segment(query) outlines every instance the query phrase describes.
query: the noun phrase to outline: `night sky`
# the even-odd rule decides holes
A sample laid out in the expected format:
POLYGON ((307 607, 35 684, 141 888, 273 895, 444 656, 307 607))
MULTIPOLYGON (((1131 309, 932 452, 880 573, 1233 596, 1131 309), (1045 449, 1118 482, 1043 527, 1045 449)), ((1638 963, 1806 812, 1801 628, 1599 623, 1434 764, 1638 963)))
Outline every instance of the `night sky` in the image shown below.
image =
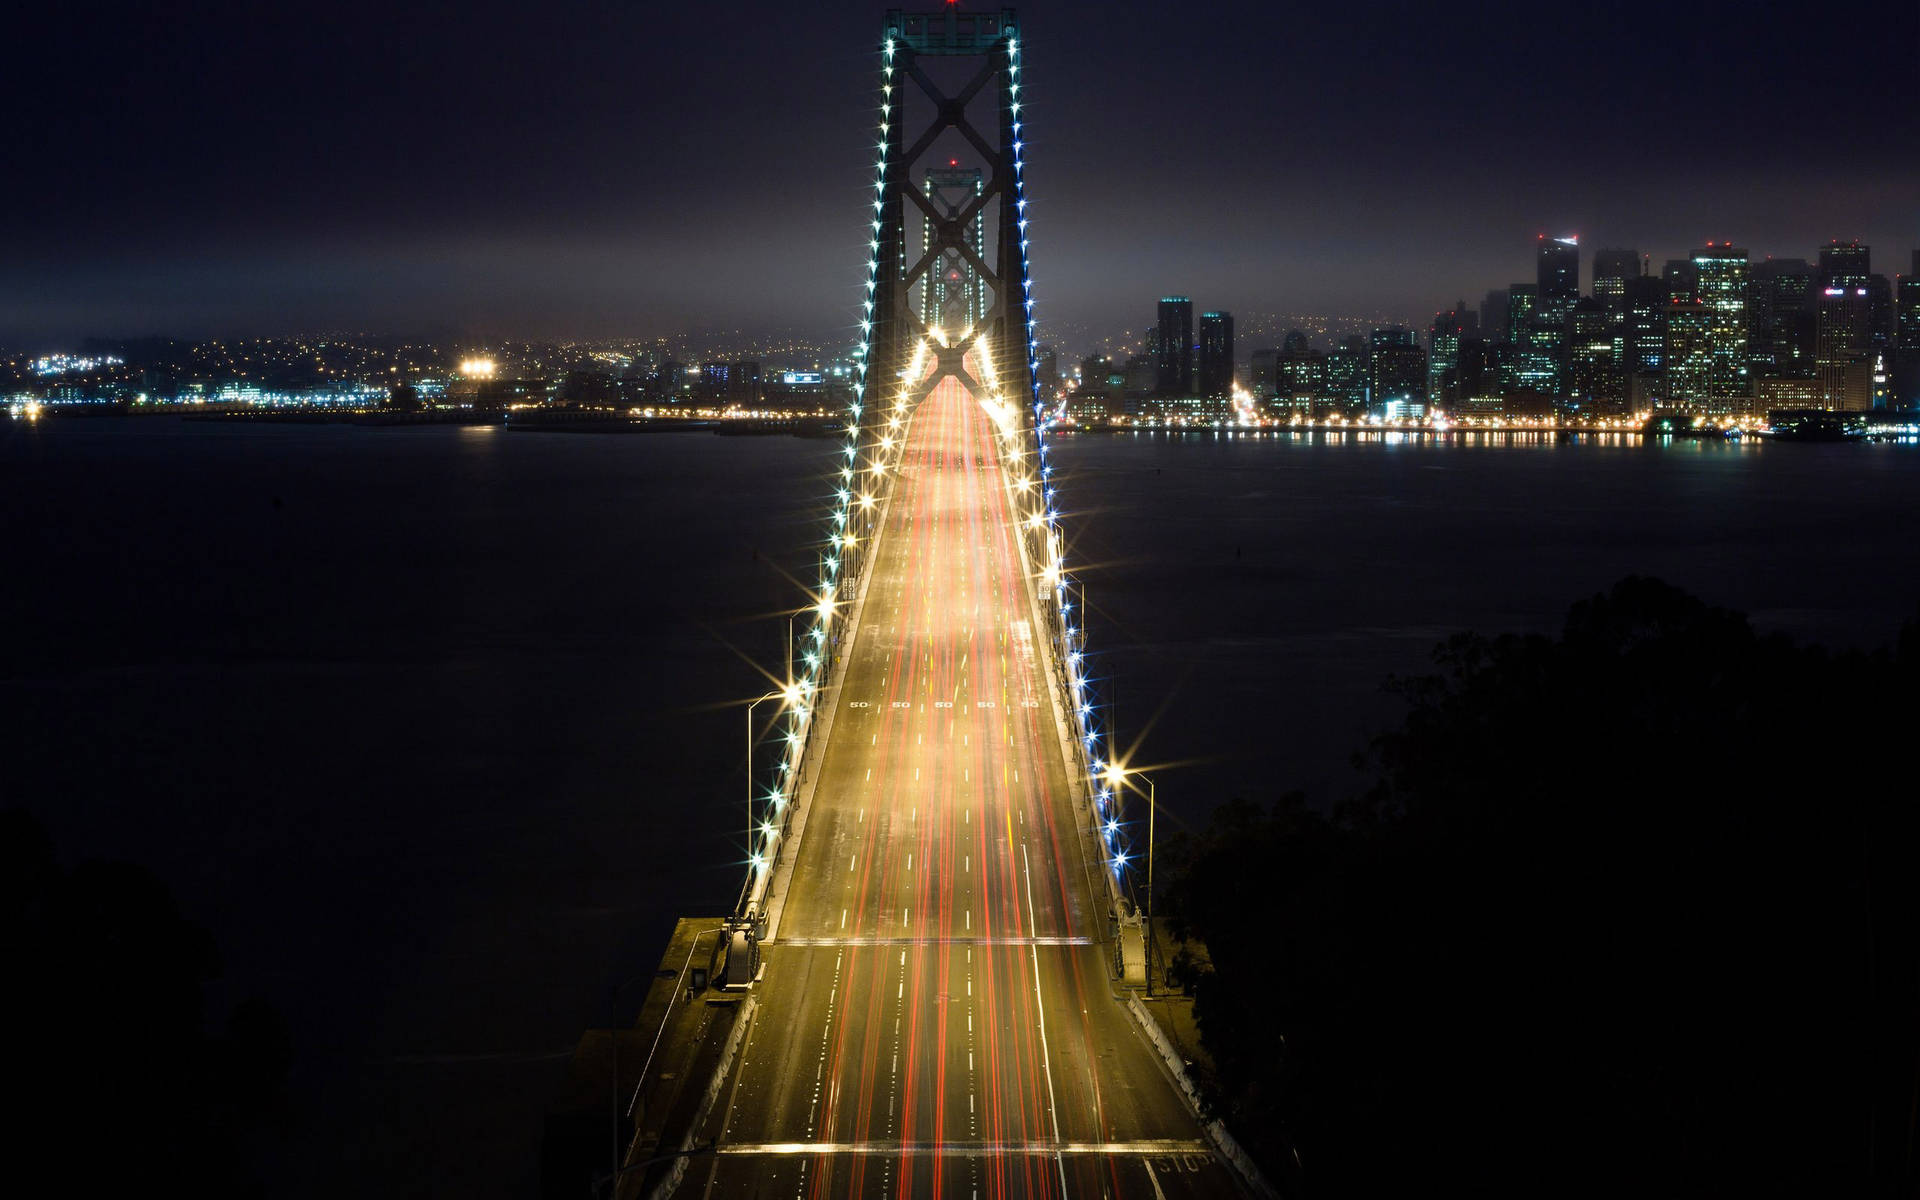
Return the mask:
MULTIPOLYGON (((215 3, 41 6, 7 21, 13 51, 0 71, 10 180, 0 192, 0 342, 40 349, 91 333, 203 336, 345 329, 564 338, 733 330, 830 336, 851 322, 864 265, 863 224, 881 4, 406 3, 215 3)), ((1024 3, 1034 260, 1041 318, 1093 329, 1139 328, 1159 293, 1184 290, 1205 308, 1425 318, 1451 300, 1531 277, 1534 235, 1578 233, 1584 247, 1631 245, 1663 261, 1713 237, 1775 255, 1808 257, 1829 236, 1867 239, 1882 273, 1905 272, 1920 223, 1920 3, 1854 4, 1144 4, 1024 3)))

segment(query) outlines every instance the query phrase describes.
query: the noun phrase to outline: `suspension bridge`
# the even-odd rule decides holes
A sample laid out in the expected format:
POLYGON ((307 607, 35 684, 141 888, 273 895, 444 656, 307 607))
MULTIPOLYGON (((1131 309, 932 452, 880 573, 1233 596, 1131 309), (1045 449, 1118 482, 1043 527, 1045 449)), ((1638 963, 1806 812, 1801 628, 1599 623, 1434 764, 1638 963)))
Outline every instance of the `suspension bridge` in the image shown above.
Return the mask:
POLYGON ((713 983, 734 1011, 702 1028, 715 1045, 699 1063, 706 1087, 677 1146, 634 1148, 672 1166, 622 1178, 621 1194, 729 1196, 1211 1196, 1264 1190, 1229 1141, 1198 1118, 1172 1053, 1127 985, 1145 982, 1140 920, 1128 902, 1135 825, 1122 810, 1125 783, 1085 670, 1084 630, 1066 563, 1039 381, 1028 209, 1023 47, 1014 13, 948 9, 929 14, 887 13, 879 52, 859 369, 813 603, 786 685, 768 697, 781 711, 756 791, 749 870, 734 912, 712 943, 713 983))

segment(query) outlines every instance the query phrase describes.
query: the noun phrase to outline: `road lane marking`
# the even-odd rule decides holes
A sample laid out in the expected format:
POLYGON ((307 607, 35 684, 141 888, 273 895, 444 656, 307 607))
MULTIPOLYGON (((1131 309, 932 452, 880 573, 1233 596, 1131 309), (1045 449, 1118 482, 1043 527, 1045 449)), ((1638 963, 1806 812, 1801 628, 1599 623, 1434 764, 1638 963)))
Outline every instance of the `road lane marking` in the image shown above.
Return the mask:
POLYGON ((977 1141, 944 1140, 907 1142, 880 1140, 853 1142, 828 1142, 726 1143, 713 1148, 716 1154, 730 1156, 831 1155, 885 1155, 980 1154, 1159 1156, 1174 1154, 1212 1155, 1210 1144, 1198 1139, 1141 1139, 1115 1142, 977 1141))
MULTIPOLYGON (((1038 1025, 1042 1054, 1042 1066, 1047 1085, 1049 1109, 1055 1143, 1060 1141, 1056 1100, 1050 1065, 1050 1056, 1045 1028, 1044 998, 1038 961, 1037 947, 1030 948, 1036 991, 1035 1001, 1039 1019, 1038 1025)), ((1030 861, 1024 842, 1021 847, 1030 918, 1035 911, 1032 893, 1030 861)), ((1069 1194, 1063 1159, 1056 1155, 1056 1165, 1059 1172, 1062 1196, 1069 1194)))

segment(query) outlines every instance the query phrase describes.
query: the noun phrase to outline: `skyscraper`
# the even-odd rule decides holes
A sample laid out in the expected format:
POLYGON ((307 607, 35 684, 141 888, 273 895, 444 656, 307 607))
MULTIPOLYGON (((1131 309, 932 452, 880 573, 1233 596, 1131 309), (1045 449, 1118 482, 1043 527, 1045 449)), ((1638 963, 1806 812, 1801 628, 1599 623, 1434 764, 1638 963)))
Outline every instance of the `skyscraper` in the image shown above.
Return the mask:
POLYGON ((1749 281, 1749 360, 1756 375, 1771 378, 1810 378, 1813 374, 1815 329, 1814 269, 1805 259, 1767 259, 1754 265, 1749 281))
POLYGON ((1369 340, 1368 375, 1368 406, 1370 411, 1395 419, 1424 417, 1426 412, 1426 370, 1425 357, 1412 331, 1399 327, 1374 329, 1369 340))
POLYGON ((1870 247, 1853 240, 1834 239, 1818 250, 1815 345, 1815 367, 1823 405, 1838 410, 1862 410, 1871 406, 1871 352, 1873 307, 1870 247))
MULTIPOLYGON (((1697 279, 1696 299, 1709 315, 1707 397, 1718 401, 1750 395, 1747 355, 1748 337, 1746 298, 1748 279, 1748 252, 1729 243, 1711 243, 1691 256, 1697 279)), ((1740 406, 1714 404, 1716 410, 1733 411, 1740 406)))
POLYGON ((1912 271, 1896 280, 1893 400, 1895 406, 1907 408, 1920 407, 1920 249, 1913 253, 1912 271))
POLYGON ((1870 247, 1859 243, 1857 239, 1844 242, 1834 239, 1818 250, 1819 287, 1823 289, 1839 287, 1866 287, 1870 276, 1870 247))
POLYGON ((1594 253, 1592 291, 1594 298, 1609 308, 1617 310, 1623 306, 1627 280, 1642 274, 1642 260, 1637 250, 1630 249, 1602 248, 1594 253))
POLYGON ((1669 304, 1690 303, 1694 298, 1697 285, 1697 270, 1691 260, 1673 259, 1667 261, 1663 269, 1662 277, 1666 284, 1669 304))
POLYGON ((1869 345, 1873 350, 1891 349, 1895 335, 1894 289, 1892 281, 1878 273, 1869 275, 1868 285, 1869 305, 1869 345))
MULTIPOLYGON (((1611 365, 1609 369, 1623 381, 1629 376, 1627 289, 1630 281, 1640 278, 1644 271, 1644 260, 1636 249, 1604 248, 1594 252, 1592 295, 1607 314, 1611 365)), ((1627 394, 1624 383, 1619 397, 1623 402, 1627 394)), ((1571 390, 1579 391, 1577 382, 1571 390)))
POLYGON ((1667 281, 1655 276, 1643 275, 1627 281, 1625 294, 1626 316, 1626 369, 1633 375, 1659 375, 1665 363, 1665 320, 1669 299, 1667 281))
POLYGON ((1686 300, 1667 306, 1666 321, 1665 370, 1663 400, 1673 406, 1702 411, 1713 411, 1713 314, 1705 304, 1697 300, 1686 300))
POLYGON ((1365 412, 1369 387, 1368 354, 1367 339, 1359 335, 1348 335, 1327 356, 1324 364, 1326 393, 1333 408, 1347 416, 1357 416, 1365 412))
POLYGON ((1479 324, 1481 336, 1489 342, 1506 340, 1509 336, 1508 317, 1508 293, 1501 289, 1490 289, 1481 303, 1479 311, 1479 324))
POLYGON ((1512 346, 1512 389, 1534 391, 1550 396, 1559 393, 1560 349, 1564 340, 1564 317, 1554 318, 1543 305, 1537 285, 1514 284, 1509 287, 1508 319, 1509 333, 1512 346))
POLYGON ((1192 397, 1194 390, 1193 322, 1192 302, 1187 296, 1168 296, 1161 299, 1158 308, 1157 344, 1154 348, 1156 368, 1156 390, 1163 396, 1192 397))
POLYGON ((1567 321, 1580 296, 1579 250, 1576 237, 1549 239, 1540 235, 1536 251, 1537 291, 1536 309, 1529 328, 1523 331, 1517 327, 1510 333, 1519 354, 1520 365, 1531 386, 1556 397, 1565 392, 1567 357, 1567 321))
POLYGON ((1549 239, 1540 234, 1536 252, 1537 284, 1543 310, 1552 310, 1563 316, 1580 297, 1579 274, 1579 254, 1577 238, 1571 237, 1549 239))
POLYGON ((1430 326, 1429 342, 1427 396, 1434 401, 1440 396, 1442 379, 1458 365, 1461 339, 1478 334, 1478 317, 1462 300, 1457 301, 1454 308, 1436 314, 1430 326))
POLYGON ((1327 358, 1312 348, 1304 332, 1292 329, 1286 336, 1276 360, 1276 393, 1275 408, 1293 414, 1306 414, 1329 399, 1327 358))
POLYGON ((1614 313, 1596 297, 1584 297, 1576 303, 1568 318, 1566 395, 1577 410, 1610 417, 1624 412, 1626 392, 1621 374, 1617 368, 1615 328, 1619 323, 1614 313))
POLYGON ((1250 358, 1248 389, 1257 401, 1267 401, 1277 395, 1277 361, 1281 351, 1274 348, 1264 348, 1253 352, 1250 358))
POLYGON ((1199 388, 1201 396, 1218 401, 1229 401, 1234 375, 1234 324, 1231 312, 1204 312, 1201 319, 1199 353, 1199 388))
POLYGON ((1817 303, 1815 365, 1823 406, 1844 411, 1862 411, 1870 406, 1870 294, 1864 280, 1856 286, 1843 282, 1851 277, 1843 272, 1830 276, 1834 281, 1822 289, 1817 303))

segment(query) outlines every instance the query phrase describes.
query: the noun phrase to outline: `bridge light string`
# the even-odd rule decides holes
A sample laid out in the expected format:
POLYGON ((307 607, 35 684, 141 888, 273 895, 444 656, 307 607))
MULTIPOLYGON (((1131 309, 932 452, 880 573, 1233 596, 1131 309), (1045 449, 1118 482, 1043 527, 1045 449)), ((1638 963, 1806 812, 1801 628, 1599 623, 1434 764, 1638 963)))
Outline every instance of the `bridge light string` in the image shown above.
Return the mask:
POLYGON ((895 40, 889 36, 882 45, 882 92, 873 197, 866 241, 868 255, 859 326, 861 334, 848 413, 845 455, 834 485, 835 504, 821 560, 818 590, 811 595, 810 622, 795 648, 795 676, 780 695, 787 722, 775 782, 765 795, 757 845, 750 847, 747 893, 765 880, 777 857, 798 777, 817 694, 831 663, 830 645, 833 622, 846 606, 841 597, 840 577, 844 558, 859 547, 863 538, 849 527, 856 512, 867 518, 866 534, 870 534, 875 500, 873 488, 882 472, 875 463, 875 483, 862 486, 857 476, 876 309, 875 297, 880 276, 884 199, 889 175, 895 40))
POLYGON ((1012 201, 1015 209, 1016 255, 1019 270, 1018 319, 1022 319, 1035 451, 1035 466, 1029 469, 1017 447, 1010 454, 1019 469, 1014 486, 1020 498, 1033 497, 1024 524, 1035 534, 1042 581, 1052 585, 1062 636, 1062 654, 1081 760, 1095 803, 1095 825, 1102 835, 1112 869, 1119 875, 1131 860, 1121 837, 1118 791, 1105 778, 1109 765, 1100 755, 1101 727, 1097 703, 1087 671, 1084 619, 1076 626, 1069 597, 1072 577, 1066 569, 1053 469, 1048 460, 1047 419, 1038 376, 1037 320, 1030 264, 1028 201, 1024 191, 1025 104, 1020 97, 1020 47, 1017 37, 1008 37, 1006 103, 1013 156, 1012 201))

